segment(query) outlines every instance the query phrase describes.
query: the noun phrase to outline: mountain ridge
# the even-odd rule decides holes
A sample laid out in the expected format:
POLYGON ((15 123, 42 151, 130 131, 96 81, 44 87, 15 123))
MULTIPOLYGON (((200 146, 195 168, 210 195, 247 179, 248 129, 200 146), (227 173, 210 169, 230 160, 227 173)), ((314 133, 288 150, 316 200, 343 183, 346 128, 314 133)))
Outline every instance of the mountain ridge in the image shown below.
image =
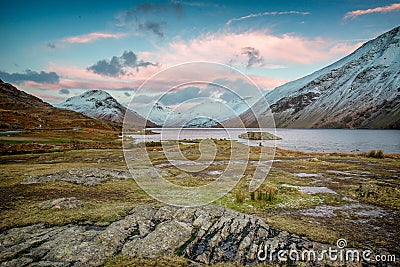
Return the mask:
MULTIPOLYGON (((391 128, 400 129, 400 103, 399 99, 400 87, 400 27, 397 27, 367 42, 351 54, 324 68, 297 80, 287 83, 272 90, 264 96, 270 106, 265 108, 264 101, 260 100, 249 110, 240 115, 240 119, 249 127, 258 127, 254 117, 266 116, 270 111, 274 114, 276 127, 291 128, 391 128)), ((229 125, 235 126, 237 122, 231 121, 229 125)))

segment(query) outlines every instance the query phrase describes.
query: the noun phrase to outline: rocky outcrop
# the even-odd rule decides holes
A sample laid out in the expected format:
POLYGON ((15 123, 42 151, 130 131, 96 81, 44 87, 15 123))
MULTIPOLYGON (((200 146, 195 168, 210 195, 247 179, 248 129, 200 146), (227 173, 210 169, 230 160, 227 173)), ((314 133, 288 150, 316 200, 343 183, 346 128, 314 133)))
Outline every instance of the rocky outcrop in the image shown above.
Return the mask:
MULTIPOLYGON (((8 266, 98 266, 104 263, 106 258, 120 253, 141 258, 155 258, 174 253, 190 259, 194 262, 205 264, 221 262, 234 262, 242 264, 251 264, 259 262, 258 256, 264 255, 260 248, 266 248, 270 251, 281 249, 323 249, 327 246, 287 232, 275 230, 259 218, 219 207, 213 206, 207 206, 195 208, 179 208, 168 206, 158 208, 147 206, 137 206, 128 216, 105 227, 101 227, 90 225, 73 225, 46 227, 43 223, 19 228, 10 229, 0 233, 0 265, 8 266)), ((276 254, 267 260, 276 261, 276 254)))
POLYGON ((56 173, 36 176, 31 176, 23 180, 20 184, 29 184, 49 182, 59 181, 70 182, 87 186, 94 186, 107 181, 111 181, 126 179, 131 177, 129 171, 124 169, 120 170, 116 169, 92 168, 71 168, 73 169, 62 170, 56 173))
POLYGON ((239 138, 253 140, 279 140, 283 139, 279 137, 267 132, 245 132, 247 133, 243 133, 238 136, 239 138))

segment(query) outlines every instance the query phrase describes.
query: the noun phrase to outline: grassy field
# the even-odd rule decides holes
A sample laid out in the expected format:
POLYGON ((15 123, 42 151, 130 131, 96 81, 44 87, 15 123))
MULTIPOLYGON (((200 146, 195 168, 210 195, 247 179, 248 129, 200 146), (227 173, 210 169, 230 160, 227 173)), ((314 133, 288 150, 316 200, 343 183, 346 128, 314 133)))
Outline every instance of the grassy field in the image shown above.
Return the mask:
MULTIPOLYGON (((345 238, 352 245, 359 247, 380 248, 384 247, 398 254, 400 250, 397 244, 399 238, 400 184, 400 158, 394 155, 383 158, 372 158, 362 154, 344 154, 306 153, 277 149, 274 162, 267 178, 256 192, 248 192, 248 185, 255 168, 255 164, 248 164, 244 176, 233 190, 225 196, 217 200, 213 204, 262 217, 273 227, 306 236, 315 241, 334 244, 338 238, 345 238), (316 188, 323 191, 312 192, 316 188)), ((127 215, 134 206, 145 204, 164 205, 149 197, 132 179, 105 182, 95 186, 87 186, 64 182, 50 182, 34 184, 19 184, 23 179, 32 176, 55 173, 61 170, 80 167, 88 167, 118 169, 125 169, 126 165, 122 150, 118 139, 110 133, 101 133, 94 142, 110 142, 115 146, 111 149, 77 149, 67 148, 49 153, 27 153, 0 156, 0 193, 0 230, 38 223, 50 225, 81 224, 106 225, 127 215), (84 201, 84 205, 73 209, 40 209, 40 202, 62 197, 74 197, 84 201)), ((154 164, 162 164, 159 168, 170 174, 167 178, 174 183, 187 186, 196 186, 209 183, 219 175, 209 175, 210 172, 219 173, 225 170, 226 164, 212 165, 202 172, 183 175, 182 170, 168 164, 158 143, 147 146, 148 153, 154 164)), ((230 141, 217 140, 217 161, 226 162, 231 155, 230 141)), ((193 160, 200 158, 198 140, 190 144, 185 143, 179 145, 184 155, 193 160)), ((110 258, 106 265, 128 266, 129 263, 143 261, 121 256, 110 258)), ((58 140, 69 143, 58 135, 49 136, 42 133, 30 138, 45 138, 44 143, 58 140)), ((261 147, 251 147, 251 160, 258 160, 261 147)), ((188 261, 175 255, 172 261, 184 267, 188 261)), ((79 142, 86 139, 86 132, 79 135, 79 142)), ((171 262, 167 257, 164 261, 171 262)))
POLYGON ((6 155, 30 153, 38 153, 84 149, 88 149, 92 148, 96 149, 113 148, 121 148, 121 142, 118 131, 97 129, 93 128, 78 128, 76 129, 60 129, 52 130, 46 129, 28 130, 21 132, 0 134, 0 155, 6 155))

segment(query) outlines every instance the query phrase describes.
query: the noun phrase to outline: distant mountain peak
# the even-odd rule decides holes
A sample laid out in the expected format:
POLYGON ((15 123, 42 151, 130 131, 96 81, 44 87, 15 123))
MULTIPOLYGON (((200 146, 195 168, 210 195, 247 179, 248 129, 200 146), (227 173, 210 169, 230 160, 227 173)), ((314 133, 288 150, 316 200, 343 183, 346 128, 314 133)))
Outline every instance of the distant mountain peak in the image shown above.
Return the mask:
POLYGON ((99 99, 111 99, 116 102, 118 102, 107 92, 102 90, 96 89, 91 89, 93 90, 89 90, 80 95, 78 95, 82 98, 91 98, 93 97, 99 99))
POLYGON ((136 126, 146 126, 144 125, 156 126, 150 122, 145 122, 145 119, 135 112, 128 109, 122 105, 113 97, 107 92, 102 90, 89 90, 79 95, 69 98, 64 102, 60 104, 54 105, 58 107, 71 110, 79 112, 85 115, 90 117, 119 123, 123 123, 126 113, 129 113, 129 119, 132 124, 136 126))

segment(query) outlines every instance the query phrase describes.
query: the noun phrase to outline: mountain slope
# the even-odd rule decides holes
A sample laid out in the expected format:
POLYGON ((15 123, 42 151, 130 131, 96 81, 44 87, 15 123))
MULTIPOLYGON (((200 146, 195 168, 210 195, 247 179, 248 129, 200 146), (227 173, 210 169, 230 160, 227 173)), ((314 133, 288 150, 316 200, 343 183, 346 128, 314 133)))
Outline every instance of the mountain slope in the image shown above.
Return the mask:
MULTIPOLYGON (((400 128, 400 26, 368 42, 351 54, 329 66, 303 78, 286 84, 276 88, 265 95, 275 119, 276 127, 301 128, 400 128)), ((268 107, 265 106, 264 101, 259 101, 251 108, 258 118, 268 113, 268 107)), ((249 110, 240 116, 247 126, 256 126, 255 121, 249 110)))
POLYGON ((56 108, 34 96, 19 90, 11 84, 5 83, 0 80, 0 129, 4 130, 21 129, 45 129, 66 128, 81 127, 103 129, 117 131, 121 128, 118 124, 93 119, 73 111, 56 108))
POLYGON ((145 119, 135 112, 128 109, 123 106, 107 92, 100 90, 89 90, 80 95, 72 97, 68 99, 64 102, 54 106, 61 108, 75 111, 83 114, 89 117, 119 123, 123 123, 125 114, 129 117, 129 123, 136 126, 143 126, 145 125, 154 127, 156 125, 150 122, 146 122, 145 119))

